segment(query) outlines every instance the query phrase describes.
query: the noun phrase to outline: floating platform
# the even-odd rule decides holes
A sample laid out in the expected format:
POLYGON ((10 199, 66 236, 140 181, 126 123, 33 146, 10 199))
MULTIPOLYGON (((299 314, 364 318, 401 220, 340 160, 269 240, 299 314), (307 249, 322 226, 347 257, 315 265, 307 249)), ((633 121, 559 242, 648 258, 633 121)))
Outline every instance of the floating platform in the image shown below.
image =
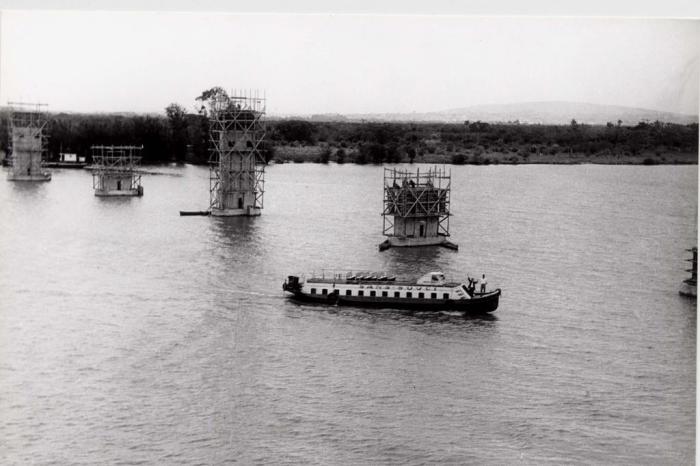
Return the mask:
POLYGON ((143 196, 143 186, 139 186, 135 189, 121 190, 109 190, 95 189, 95 196, 100 197, 134 197, 143 196))
POLYGON ((17 174, 9 173, 7 179, 10 181, 23 181, 34 182, 51 181, 51 173, 44 173, 37 175, 21 175, 17 174))
POLYGON ((244 209, 221 209, 211 208, 210 215, 218 217, 224 217, 247 216, 251 217, 254 216, 260 216, 262 212, 260 208, 256 208, 252 206, 250 206, 244 209))
POLYGON ((458 245, 449 241, 446 237, 442 236, 436 237, 407 237, 403 238, 399 237, 390 237, 379 245, 379 251, 383 251, 393 247, 408 247, 431 246, 442 246, 454 250, 458 250, 458 245))

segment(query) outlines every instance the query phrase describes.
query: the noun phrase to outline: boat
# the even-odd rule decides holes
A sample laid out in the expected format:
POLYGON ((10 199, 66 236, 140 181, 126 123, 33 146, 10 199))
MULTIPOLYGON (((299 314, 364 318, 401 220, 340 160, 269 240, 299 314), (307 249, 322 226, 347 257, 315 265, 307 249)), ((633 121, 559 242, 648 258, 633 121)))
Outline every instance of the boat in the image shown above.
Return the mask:
POLYGON ((427 311, 458 311, 466 313, 489 313, 495 311, 498 307, 501 290, 497 289, 481 293, 476 291, 475 286, 476 280, 469 279, 467 284, 448 281, 442 272, 434 271, 424 275, 417 280, 400 280, 384 273, 323 272, 319 274, 313 273, 308 277, 289 275, 283 285, 283 290, 289 293, 297 301, 364 307, 394 308, 427 311))
POLYGON ((84 156, 79 156, 74 153, 67 153, 59 152, 59 161, 48 161, 41 164, 46 167, 53 168, 74 168, 81 169, 86 167, 87 163, 84 156))
POLYGON ((697 247, 685 250, 692 253, 692 259, 686 259, 686 261, 691 262, 691 268, 685 271, 691 273, 691 277, 683 281, 680 289, 678 293, 684 296, 696 298, 697 296, 697 247))
POLYGON ((56 162, 50 161, 42 164, 42 166, 49 168, 63 168, 82 169, 87 166, 87 162, 62 162, 60 161, 56 162))

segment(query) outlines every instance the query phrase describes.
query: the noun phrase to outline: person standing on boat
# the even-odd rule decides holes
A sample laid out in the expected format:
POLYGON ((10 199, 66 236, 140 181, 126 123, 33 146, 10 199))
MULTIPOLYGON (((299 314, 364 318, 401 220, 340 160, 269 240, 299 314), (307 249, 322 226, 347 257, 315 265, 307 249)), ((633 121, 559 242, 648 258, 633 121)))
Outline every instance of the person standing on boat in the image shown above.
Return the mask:
POLYGON ((485 293, 486 291, 487 279, 486 281, 485 274, 482 274, 482 278, 480 281, 480 291, 481 293, 485 293))
POLYGON ((472 279, 471 277, 467 276, 468 284, 467 288, 467 292, 470 297, 474 297, 473 296, 476 286, 477 281, 478 283, 478 278, 476 278, 472 279))

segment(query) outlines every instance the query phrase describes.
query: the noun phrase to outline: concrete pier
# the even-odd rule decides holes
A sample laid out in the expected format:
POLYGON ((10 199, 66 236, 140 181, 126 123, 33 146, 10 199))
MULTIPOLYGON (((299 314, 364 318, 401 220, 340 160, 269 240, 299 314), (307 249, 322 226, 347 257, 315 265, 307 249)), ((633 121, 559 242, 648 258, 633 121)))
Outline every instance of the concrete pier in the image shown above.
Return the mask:
POLYGON ((457 250, 457 245, 449 241, 450 193, 451 174, 442 169, 435 168, 420 172, 386 168, 384 172, 384 187, 383 234, 388 238, 378 246, 380 251, 394 247, 442 246, 457 250))

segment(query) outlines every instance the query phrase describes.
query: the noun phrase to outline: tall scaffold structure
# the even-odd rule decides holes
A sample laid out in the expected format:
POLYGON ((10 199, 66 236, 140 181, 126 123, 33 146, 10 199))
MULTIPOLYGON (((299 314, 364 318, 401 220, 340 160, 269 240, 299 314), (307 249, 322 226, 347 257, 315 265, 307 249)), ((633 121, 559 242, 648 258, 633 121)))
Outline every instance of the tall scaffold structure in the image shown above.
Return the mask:
POLYGON ((91 145, 93 168, 93 188, 96 196, 143 196, 143 189, 141 182, 141 174, 138 168, 142 159, 140 153, 144 146, 125 145, 121 146, 109 145, 91 145))
POLYGON ((405 247, 438 245, 457 250, 458 246, 448 240, 449 234, 451 173, 443 168, 435 167, 421 172, 419 168, 415 171, 396 168, 384 168, 383 234, 388 238, 378 246, 381 251, 393 247, 405 247))
POLYGON ((47 138, 44 131, 48 121, 47 104, 19 102, 8 102, 10 112, 8 121, 10 138, 9 142, 11 154, 11 167, 7 177, 9 181, 47 181, 51 180, 51 174, 41 166, 46 150, 47 138))
POLYGON ((210 120, 210 211, 212 216, 260 216, 263 205, 265 160, 262 152, 266 131, 264 120, 266 100, 258 91, 234 91, 230 96, 225 94, 216 96, 211 103, 210 120))

